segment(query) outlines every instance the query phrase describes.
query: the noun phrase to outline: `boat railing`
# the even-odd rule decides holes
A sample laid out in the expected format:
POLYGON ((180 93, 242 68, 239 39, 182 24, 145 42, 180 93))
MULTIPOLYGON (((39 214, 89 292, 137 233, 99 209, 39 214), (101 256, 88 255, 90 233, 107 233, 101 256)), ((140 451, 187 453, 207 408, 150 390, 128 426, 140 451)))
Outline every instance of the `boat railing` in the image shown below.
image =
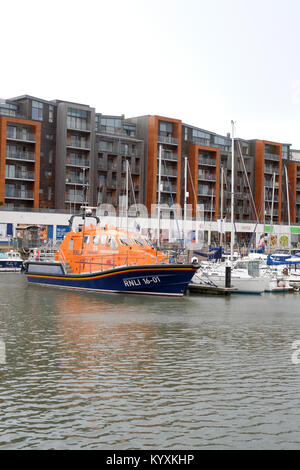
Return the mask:
MULTIPOLYGON (((118 254, 114 255, 103 255, 83 256, 77 259, 67 260, 63 251, 60 250, 56 259, 62 263, 65 273, 71 273, 75 274, 84 273, 90 273, 102 271, 118 267, 129 266, 139 266, 145 264, 151 264, 145 260, 145 255, 138 256, 134 256, 130 253, 122 255, 118 254)), ((169 258, 155 257, 155 264, 160 263, 165 263, 169 258)))

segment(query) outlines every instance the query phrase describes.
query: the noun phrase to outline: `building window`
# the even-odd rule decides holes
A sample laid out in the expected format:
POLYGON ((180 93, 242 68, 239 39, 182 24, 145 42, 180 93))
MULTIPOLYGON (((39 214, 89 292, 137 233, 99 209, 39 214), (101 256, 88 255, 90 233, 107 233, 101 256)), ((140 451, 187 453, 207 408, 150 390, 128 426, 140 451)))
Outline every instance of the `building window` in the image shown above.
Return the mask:
POLYGON ((48 187, 48 201, 51 201, 52 191, 51 187, 49 185, 48 187))
POLYGON ((43 104, 40 102, 36 101, 32 101, 32 119, 34 120, 38 120, 42 121, 43 117, 43 104))
POLYGON ((164 122, 160 121, 159 124, 159 134, 162 135, 168 136, 172 136, 173 132, 173 124, 169 122, 164 122))
POLYGON ((54 106, 50 105, 49 106, 49 110, 48 119, 49 123, 53 123, 54 117, 54 106))
POLYGON ((73 129, 88 130, 88 112, 85 110, 78 109, 72 108, 68 108, 67 113, 67 127, 73 129))
POLYGON ((101 131, 109 133, 113 133, 120 134, 122 130, 122 126, 121 119, 115 118, 103 118, 102 116, 101 121, 101 131))

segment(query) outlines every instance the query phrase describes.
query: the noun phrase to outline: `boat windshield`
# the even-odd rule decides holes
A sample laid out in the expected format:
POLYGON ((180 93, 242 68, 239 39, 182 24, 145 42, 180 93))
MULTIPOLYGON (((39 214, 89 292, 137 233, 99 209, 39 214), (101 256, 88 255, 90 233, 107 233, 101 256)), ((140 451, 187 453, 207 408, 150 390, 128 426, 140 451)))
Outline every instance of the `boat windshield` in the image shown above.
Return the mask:
POLYGON ((145 244, 146 244, 144 240, 140 238, 134 238, 134 242, 138 245, 141 246, 145 246, 145 244))
POLYGON ((94 245, 98 245, 100 241, 100 237, 97 235, 96 234, 93 238, 93 243, 94 245))
POLYGON ((107 236, 106 235, 102 235, 104 236, 101 236, 100 241, 101 245, 106 245, 107 240, 107 236))
POLYGON ((127 237, 119 237, 119 241, 121 245, 125 246, 129 246, 133 245, 133 243, 131 239, 127 237))
POLYGON ((108 238, 108 247, 109 245, 112 249, 116 249, 118 248, 118 244, 115 238, 111 236, 111 237, 108 238))
POLYGON ((240 261, 236 263, 234 267, 234 269, 244 269, 248 270, 248 263, 240 261))
POLYGON ((89 235, 85 235, 87 236, 84 236, 84 244, 89 244, 90 240, 90 236, 89 235))

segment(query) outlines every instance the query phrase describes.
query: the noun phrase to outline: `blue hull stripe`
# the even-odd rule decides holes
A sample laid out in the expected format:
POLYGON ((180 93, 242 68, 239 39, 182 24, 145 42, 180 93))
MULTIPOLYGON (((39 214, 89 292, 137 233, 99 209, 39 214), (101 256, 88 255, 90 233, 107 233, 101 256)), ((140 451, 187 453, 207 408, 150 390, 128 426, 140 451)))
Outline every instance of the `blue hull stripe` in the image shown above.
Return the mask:
POLYGON ((145 266, 137 268, 119 268, 104 272, 80 275, 68 275, 34 274, 26 273, 29 282, 32 283, 56 287, 67 288, 99 292, 124 293, 141 294, 181 296, 184 294, 197 268, 190 266, 185 266, 180 265, 176 267, 161 267, 145 266))

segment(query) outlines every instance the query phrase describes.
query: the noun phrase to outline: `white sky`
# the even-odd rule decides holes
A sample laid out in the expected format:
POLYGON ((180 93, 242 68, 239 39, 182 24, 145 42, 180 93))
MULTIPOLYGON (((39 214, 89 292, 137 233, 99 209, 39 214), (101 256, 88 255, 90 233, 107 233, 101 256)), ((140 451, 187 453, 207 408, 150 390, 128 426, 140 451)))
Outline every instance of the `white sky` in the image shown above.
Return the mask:
POLYGON ((186 123, 223 134, 230 132, 230 119, 236 120, 237 136, 248 139, 261 138, 293 144, 293 148, 300 148, 300 64, 299 60, 300 30, 300 0, 83 0, 52 0, 48 2, 40 0, 13 0, 0 3, 1 25, 0 29, 1 53, 0 98, 7 98, 27 94, 46 99, 59 99, 88 104, 104 114, 123 114, 127 117, 149 114, 157 114, 180 119, 186 123))

